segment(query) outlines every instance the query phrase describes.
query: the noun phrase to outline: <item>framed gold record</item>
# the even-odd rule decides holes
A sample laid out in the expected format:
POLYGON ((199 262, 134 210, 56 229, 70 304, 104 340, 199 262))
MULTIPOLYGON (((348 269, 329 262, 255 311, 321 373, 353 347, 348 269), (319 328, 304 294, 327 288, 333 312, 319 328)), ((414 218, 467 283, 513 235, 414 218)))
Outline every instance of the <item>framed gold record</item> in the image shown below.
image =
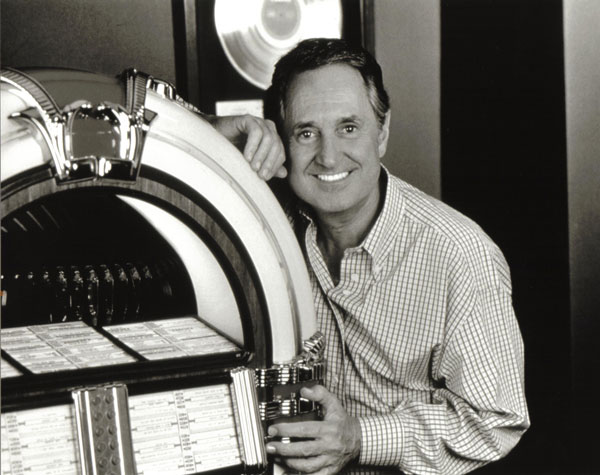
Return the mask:
POLYGON ((252 84, 261 89, 267 89, 270 84, 274 66, 278 59, 303 39, 318 37, 340 38, 342 34, 342 6, 340 0, 215 0, 214 17, 217 35, 228 60, 238 73, 252 84))

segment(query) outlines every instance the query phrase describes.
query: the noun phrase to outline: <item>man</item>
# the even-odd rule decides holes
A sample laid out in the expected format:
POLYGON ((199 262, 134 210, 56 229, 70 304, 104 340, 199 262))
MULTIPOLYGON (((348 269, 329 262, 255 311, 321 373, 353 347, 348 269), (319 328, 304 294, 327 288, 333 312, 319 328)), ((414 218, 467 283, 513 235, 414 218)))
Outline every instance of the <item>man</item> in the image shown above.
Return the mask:
POLYGON ((366 51, 352 47, 342 40, 305 40, 278 62, 267 97, 266 111, 277 124, 287 152, 287 182, 292 193, 284 203, 295 228, 309 268, 320 330, 326 337, 327 372, 324 387, 302 388, 302 396, 322 404, 324 420, 271 425, 269 435, 296 438, 292 443, 270 442, 266 449, 297 473, 334 474, 351 461, 364 465, 395 466, 408 473, 463 473, 504 456, 517 442, 529 425, 524 389, 522 340, 512 307, 509 269, 500 251, 474 222, 390 174, 381 164, 389 136, 390 109, 379 66, 366 51))

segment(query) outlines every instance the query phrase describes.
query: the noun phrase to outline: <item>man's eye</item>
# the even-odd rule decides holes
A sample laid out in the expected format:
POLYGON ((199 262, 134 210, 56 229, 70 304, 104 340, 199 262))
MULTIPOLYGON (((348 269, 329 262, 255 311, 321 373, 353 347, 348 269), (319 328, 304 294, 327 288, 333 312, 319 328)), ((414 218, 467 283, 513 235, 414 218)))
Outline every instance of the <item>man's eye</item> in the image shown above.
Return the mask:
POLYGON ((350 125, 350 124, 348 125, 344 125, 342 130, 343 130, 344 133, 349 134, 355 132, 357 129, 358 128, 354 125, 350 125))
POLYGON ((302 139, 309 139, 313 136, 313 132, 312 131, 304 130, 299 133, 299 138, 302 139))

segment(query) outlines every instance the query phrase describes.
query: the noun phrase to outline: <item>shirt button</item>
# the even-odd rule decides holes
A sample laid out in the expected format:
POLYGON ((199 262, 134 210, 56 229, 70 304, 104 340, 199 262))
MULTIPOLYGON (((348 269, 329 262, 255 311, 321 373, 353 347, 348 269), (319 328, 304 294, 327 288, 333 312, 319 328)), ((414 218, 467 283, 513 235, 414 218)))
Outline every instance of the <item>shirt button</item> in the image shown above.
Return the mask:
POLYGON ((359 275, 356 273, 352 273, 350 277, 352 282, 358 282, 359 280, 359 275))
POLYGON ((345 288, 342 292, 343 295, 345 296, 349 296, 352 292, 350 290, 346 289, 345 288))

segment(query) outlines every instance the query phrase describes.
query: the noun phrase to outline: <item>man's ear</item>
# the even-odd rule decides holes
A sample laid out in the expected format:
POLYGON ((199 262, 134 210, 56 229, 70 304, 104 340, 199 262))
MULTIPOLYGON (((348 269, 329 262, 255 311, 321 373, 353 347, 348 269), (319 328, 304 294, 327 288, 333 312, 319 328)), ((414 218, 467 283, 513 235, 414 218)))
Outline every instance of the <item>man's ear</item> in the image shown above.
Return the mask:
POLYGON ((383 125, 381 125, 378 137, 378 143, 379 141, 378 150, 380 160, 385 154, 387 149, 387 145, 389 137, 389 128, 391 117, 391 109, 386 114, 385 119, 383 125))

